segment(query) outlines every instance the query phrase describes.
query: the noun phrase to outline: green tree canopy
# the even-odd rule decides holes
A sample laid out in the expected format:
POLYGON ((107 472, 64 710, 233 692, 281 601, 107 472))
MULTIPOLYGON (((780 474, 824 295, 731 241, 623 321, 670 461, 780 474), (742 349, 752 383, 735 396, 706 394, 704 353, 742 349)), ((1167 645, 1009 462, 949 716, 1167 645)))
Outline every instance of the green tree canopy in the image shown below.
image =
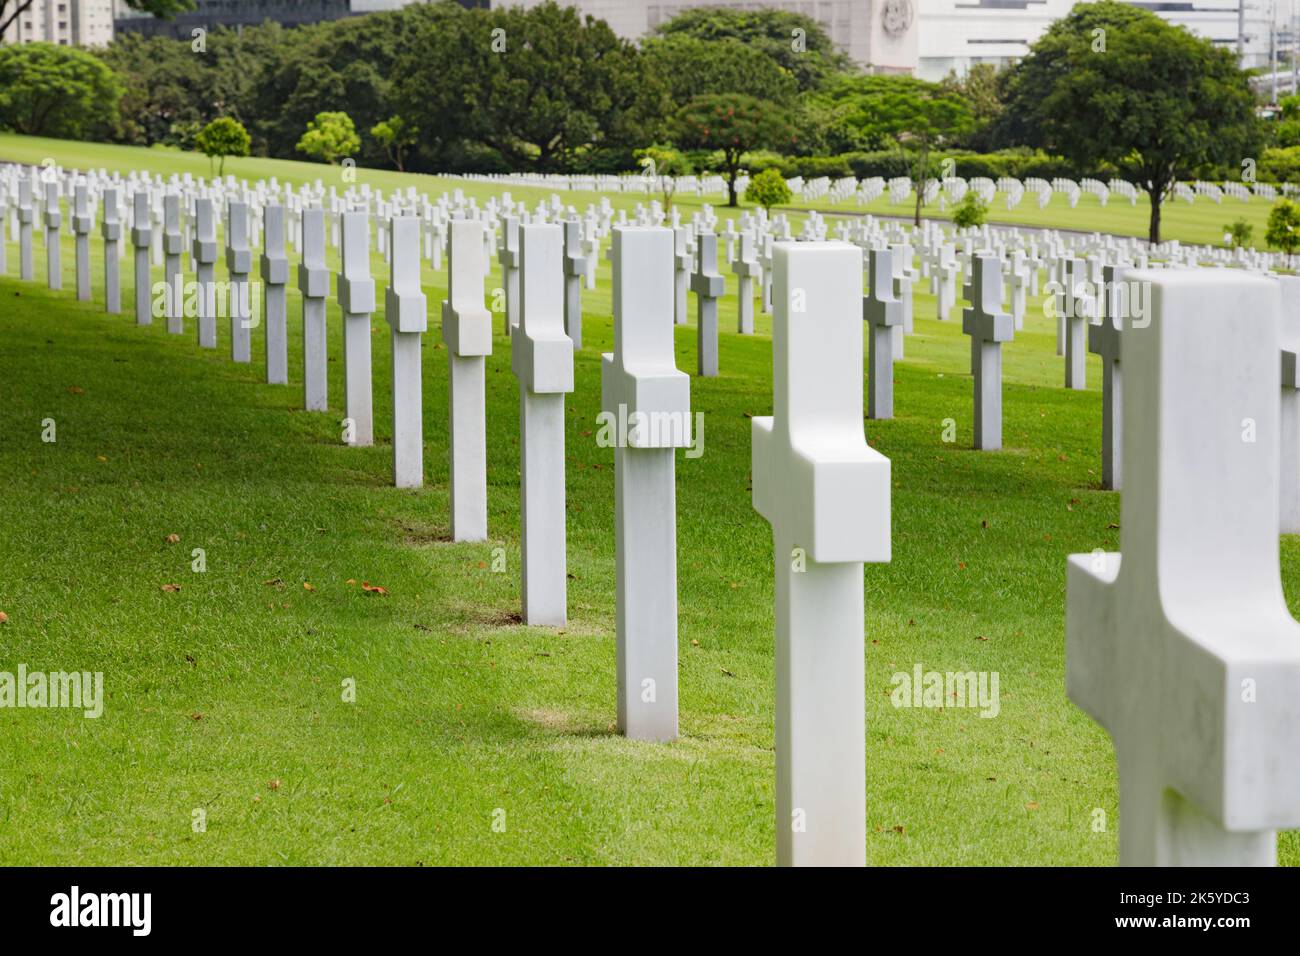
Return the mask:
POLYGON ((77 139, 92 138, 96 130, 114 131, 118 121, 122 85, 112 70, 92 54, 78 48, 39 42, 0 46, 0 126, 26 135, 77 139))
POLYGON ((780 110, 753 97, 737 94, 709 94, 694 98, 678 112, 673 125, 674 139, 682 148, 719 151, 722 157, 722 170, 728 185, 728 206, 737 206, 736 179, 739 174, 744 154, 752 150, 788 147, 793 143, 795 134, 787 116, 780 110))
POLYGON ((297 144, 297 150, 311 157, 332 165, 345 157, 354 156, 361 144, 353 120, 345 111, 327 111, 318 114, 308 125, 307 129, 297 144))
POLYGON ((683 34, 674 34, 665 38, 649 38, 643 44, 647 73, 662 86, 675 109, 696 96, 717 93, 737 93, 788 104, 798 92, 797 79, 775 59, 762 50, 731 38, 709 41, 683 34))
POLYGON ((231 117, 219 117, 206 125, 195 137, 195 146, 211 159, 215 157, 219 159, 218 175, 224 175, 224 159, 228 156, 249 156, 250 137, 243 125, 231 117))
MULTIPOLYGON (((746 10, 718 7, 702 7, 681 12, 657 28, 658 35, 668 39, 691 38, 712 43, 729 40, 737 42, 749 50, 761 53, 776 63, 795 81, 798 90, 805 91, 818 87, 834 74, 854 71, 853 61, 837 49, 822 26, 809 15, 770 9, 746 10)), ((749 92, 742 90, 707 90, 702 92, 749 92)), ((701 63, 696 69, 706 68, 701 63)))
POLYGON ((1233 54, 1168 23, 1152 13, 1110 0, 1076 5, 1070 14, 1052 24, 1008 78, 1007 126, 1016 140, 1064 155, 1083 168, 1111 163, 1129 180, 1145 190, 1150 199, 1149 239, 1159 242, 1161 204, 1178 179, 1191 177, 1204 164, 1238 165, 1246 158, 1258 155, 1260 129, 1254 113, 1255 98, 1233 54))

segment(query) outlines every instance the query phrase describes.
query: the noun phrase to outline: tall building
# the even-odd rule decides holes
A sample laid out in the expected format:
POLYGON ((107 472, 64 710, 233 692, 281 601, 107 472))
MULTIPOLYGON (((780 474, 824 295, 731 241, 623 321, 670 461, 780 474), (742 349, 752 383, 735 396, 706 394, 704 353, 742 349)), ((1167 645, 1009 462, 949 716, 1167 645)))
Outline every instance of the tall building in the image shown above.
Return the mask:
MULTIPOLYGON (((195 9, 166 20, 132 10, 119 0, 116 27, 119 32, 137 32, 189 39, 196 28, 211 30, 220 26, 234 28, 257 25, 269 20, 291 27, 373 12, 392 10, 427 0, 195 0, 195 9)), ((463 7, 488 6, 488 0, 458 0, 463 7)))
POLYGON ((102 46, 111 42, 114 34, 114 0, 33 0, 32 4, 17 17, 5 30, 0 40, 5 43, 46 42, 63 45, 102 46))
MULTIPOLYGON (((1067 14, 1077 0, 769 0, 558 0, 608 22, 618 35, 635 40, 683 10, 700 7, 728 7, 749 10, 772 8, 802 13, 820 22, 835 43, 861 65, 880 71, 907 71, 926 79, 940 79, 953 70, 961 74, 978 62, 1005 64, 1022 57, 1053 21, 1067 14)), ((1224 46, 1237 46, 1237 2, 1246 2, 1243 65, 1264 66, 1269 60, 1270 28, 1274 19, 1273 0, 1130 0, 1133 6, 1141 7, 1224 46)), ((535 6, 545 0, 490 0, 492 6, 535 6)))

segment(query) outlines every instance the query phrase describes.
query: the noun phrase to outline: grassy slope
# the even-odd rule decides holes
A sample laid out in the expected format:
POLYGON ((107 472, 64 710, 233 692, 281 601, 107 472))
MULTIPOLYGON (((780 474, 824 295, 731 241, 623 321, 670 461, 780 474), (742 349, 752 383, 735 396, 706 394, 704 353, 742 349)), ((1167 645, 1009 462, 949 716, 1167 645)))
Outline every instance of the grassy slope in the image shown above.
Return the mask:
MULTIPOLYGON (((502 335, 488 364, 490 542, 476 546, 447 542, 446 361, 436 333, 425 336, 426 489, 391 489, 388 332, 374 317, 377 448, 338 445, 342 375, 337 309, 330 305, 331 414, 302 412, 298 295, 290 292, 292 386, 264 385, 260 329, 251 368, 231 365, 225 327, 218 352, 199 351, 192 320, 181 337, 19 281, 13 244, 0 306, 0 467, 8 514, 0 526, 0 610, 6 611, 0 669, 103 669, 110 700, 97 722, 62 711, 0 711, 0 863, 769 863, 772 858, 772 561, 770 533, 748 501, 749 416, 770 410, 770 322, 755 337, 721 336, 722 378, 692 381, 692 405, 706 412, 705 455, 677 463, 682 739, 671 745, 633 744, 614 735, 612 451, 594 446, 600 351, 611 347, 607 264, 597 292, 584 294, 587 339, 568 406, 570 625, 563 633, 518 625, 518 396, 502 335), (39 442, 44 417, 58 421, 58 443, 39 442), (389 597, 367 596, 349 579, 388 587, 389 597), (357 703, 340 701, 340 681, 357 680, 357 703), (194 547, 207 550, 207 573, 189 570, 194 547), (506 549, 507 573, 491 572, 494 547, 506 549), (207 833, 192 833, 191 812, 207 810, 207 833), (492 831, 494 809, 506 810, 506 833, 492 831)), ((933 321, 933 299, 917 295, 917 330, 897 371, 897 420, 866 425, 869 439, 894 462, 894 562, 866 568, 869 861, 878 864, 1096 864, 1114 861, 1117 802, 1112 751, 1104 734, 1065 699, 1062 683, 1065 555, 1118 544, 1118 496, 1097 490, 1100 405, 1095 362, 1089 391, 1065 393, 1049 324, 1037 317, 1006 351, 1006 452, 970 452, 969 352, 958 322, 933 321), (928 669, 1000 671, 1002 714, 893 709, 887 698, 891 674, 920 662, 928 669), (958 443, 941 441, 942 420, 958 421, 958 443), (1094 807, 1108 812, 1108 832, 1091 831, 1094 807)), ((679 367, 694 369, 694 329, 677 330, 679 367)), ((1294 592, 1300 549, 1284 540, 1284 580, 1294 592)), ((425 273, 433 316, 444 278, 425 273)), ((1283 861, 1300 860, 1300 841, 1286 835, 1283 861)), ((64 242, 65 284, 71 290, 72 244, 64 242)), ((130 269, 123 270, 123 303, 131 303, 130 269)))

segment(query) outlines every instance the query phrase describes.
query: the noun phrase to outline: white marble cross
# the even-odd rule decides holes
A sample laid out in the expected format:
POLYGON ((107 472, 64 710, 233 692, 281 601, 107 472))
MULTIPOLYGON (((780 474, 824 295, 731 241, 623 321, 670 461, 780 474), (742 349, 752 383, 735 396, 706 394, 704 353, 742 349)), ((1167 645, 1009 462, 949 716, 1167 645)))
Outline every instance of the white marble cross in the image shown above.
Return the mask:
POLYGON ((586 262, 583 255, 582 232, 581 222, 575 219, 563 220, 564 240, 564 315, 566 332, 573 342, 575 351, 582 348, 582 321, 581 298, 582 280, 586 273, 586 262))
POLYGON ((673 274, 674 278, 674 323, 679 326, 688 324, 688 294, 690 283, 690 274, 692 258, 689 248, 691 236, 689 227, 677 226, 673 228, 674 240, 673 274))
POLYGON ((105 188, 102 198, 103 212, 101 223, 101 234, 104 244, 105 306, 105 311, 110 314, 119 314, 121 310, 120 275, 119 251, 122 234, 119 212, 119 190, 115 187, 105 188))
POLYGON ((442 335, 449 354, 450 403, 450 498, 452 538, 457 541, 481 541, 487 538, 488 522, 486 471, 486 434, 485 371, 486 357, 492 353, 491 315, 483 303, 487 266, 483 240, 484 225, 478 220, 453 220, 450 225, 448 253, 448 297, 442 306, 442 335))
POLYGON ((1300 732, 1300 628, 1287 611, 1280 580, 1278 542, 1279 286, 1230 270, 1152 271, 1127 273, 1152 289, 1150 325, 1122 332, 1126 379, 1121 553, 1070 555, 1067 569, 1066 684, 1069 697, 1108 730, 1116 749, 1120 791, 1120 864, 1141 866, 1272 865, 1276 859, 1276 829, 1300 826, 1300 762, 1292 757, 1300 732))
POLYGON ((663 741, 677 737, 678 725, 675 448, 690 445, 689 377, 676 368, 674 357, 673 286, 664 280, 673 269, 674 233, 670 228, 624 228, 615 229, 612 243, 614 351, 602 356, 602 407, 606 431, 612 419, 615 466, 616 621, 617 709, 619 729, 630 738, 663 741))
POLYGON ((890 561, 890 462, 866 444, 862 423, 862 250, 844 243, 778 243, 774 249, 773 310, 773 416, 752 419, 752 482, 754 507, 772 524, 776 575, 776 808, 777 860, 780 865, 865 865, 866 826, 863 562, 890 561))
POLYGON ((152 324, 151 260, 152 229, 150 215, 150 198, 147 190, 142 188, 133 194, 133 225, 131 231, 131 239, 134 250, 134 290, 136 322, 139 327, 152 324))
POLYGON ((195 207, 195 231, 192 243, 192 256, 195 266, 197 293, 197 317, 198 343, 202 348, 217 348, 217 328, 215 274, 215 264, 218 258, 218 250, 216 236, 216 216, 213 199, 198 198, 195 207))
POLYGON ((171 334, 182 334, 184 329, 183 300, 182 254, 185 250, 181 226, 180 196, 174 192, 170 192, 163 197, 163 219, 162 244, 165 286, 165 314, 167 322, 167 331, 171 334))
MULTIPOLYGON (((874 419, 893 419, 893 330, 903 323, 903 303, 894 295, 892 272, 891 249, 870 250, 870 289, 868 294, 860 297, 862 318, 870 328, 869 348, 870 390, 868 397, 868 417, 874 419)), ((856 274, 862 274, 860 265, 856 274)))
POLYGON ((520 324, 511 335, 512 368, 520 384, 522 607, 525 624, 563 627, 567 618, 566 502, 565 497, 565 395, 574 387, 573 344, 563 328, 562 229, 556 224, 534 224, 521 227, 519 236, 521 281, 520 324))
POLYGON ((1121 486, 1123 381, 1121 361, 1121 341, 1124 316, 1119 314, 1116 296, 1112 294, 1118 281, 1125 281, 1114 266, 1107 266, 1105 273, 1106 290, 1110 290, 1102 299, 1106 304, 1105 312, 1097 323, 1089 323, 1087 327, 1088 350, 1100 356, 1102 367, 1103 416, 1102 431, 1102 488, 1112 490, 1119 490, 1121 486))
MULTIPOLYGON (((338 302, 341 314, 344 358, 345 402, 344 442, 355 447, 370 447, 374 442, 373 414, 372 365, 370 322, 375 306, 375 285, 370 272, 370 245, 369 214, 363 210, 343 212, 341 218, 341 264, 337 287, 338 302)), ((395 256, 414 257, 418 271, 419 251, 417 235, 415 250, 397 250, 390 247, 390 264, 395 256)))
POLYGON ((248 203, 231 199, 227 204, 226 262, 230 285, 229 298, 232 361, 239 363, 251 363, 251 331, 254 323, 249 276, 252 266, 249 211, 248 203))
POLYGON ((325 411, 328 407, 328 378, 326 304, 330 283, 325 258, 326 235, 324 210, 318 206, 303 210, 301 226, 302 236, 302 258, 298 268, 298 285, 302 296, 304 384, 304 408, 309 411, 325 411))
POLYGON ((741 334, 754 334, 754 280, 761 277, 761 270, 757 258, 757 252, 752 232, 746 231, 739 235, 738 253, 732 264, 732 270, 738 280, 737 294, 738 312, 738 322, 737 331, 741 334))
POLYGON ((974 448, 978 450, 996 450, 1002 448, 1002 343, 1013 340, 1014 319, 1001 308, 1001 260, 994 254, 978 254, 973 261, 971 280, 966 292, 972 307, 963 311, 963 332, 971 338, 971 352, 974 381, 974 448))
POLYGON ((47 261, 47 275, 48 287, 52 290, 62 290, 60 229, 62 218, 58 183, 52 180, 45 183, 45 195, 44 218, 47 261))
POLYGON ((266 379, 269 384, 288 384, 287 331, 287 303, 286 288, 289 276, 285 231, 285 207, 277 203, 268 205, 263 210, 263 240, 259 263, 263 286, 264 327, 266 355, 266 379))
POLYGON ((417 488, 423 485, 423 445, 421 336, 427 329, 427 299, 420 284, 419 221, 417 217, 395 217, 389 222, 390 281, 385 293, 385 317, 390 327, 392 380, 394 485, 400 488, 417 488))
POLYGON ((89 238, 93 225, 93 217, 91 212, 89 188, 86 182, 78 182, 74 188, 73 208, 71 222, 75 240, 74 244, 76 281, 76 299, 80 301, 90 301, 92 297, 90 251, 89 238))
POLYGON ((1065 385, 1066 389, 1083 390, 1086 386, 1086 365, 1087 353, 1086 330, 1089 324, 1094 299, 1086 260, 1078 258, 1065 259, 1064 270, 1066 286, 1067 313, 1065 317, 1065 385))
POLYGON ((34 217, 32 187, 32 180, 25 176, 19 180, 19 197, 16 209, 19 233, 20 278, 25 281, 32 281, 34 274, 32 231, 34 217))
POLYGON ((506 309, 506 320, 505 331, 508 336, 520 322, 520 278, 519 274, 521 253, 520 244, 520 222, 516 216, 505 216, 502 221, 502 238, 501 247, 498 253, 498 260, 502 268, 502 279, 506 309))
POLYGON ((1280 441, 1280 534, 1300 534, 1300 276, 1280 276, 1275 277, 1281 289, 1281 323, 1280 332, 1281 364, 1280 441))
POLYGON ((703 377, 714 377, 718 375, 718 300, 725 292, 725 280, 718 270, 718 239, 716 234, 708 231, 698 233, 696 237, 696 272, 691 275, 691 288, 697 295, 697 374, 703 377))

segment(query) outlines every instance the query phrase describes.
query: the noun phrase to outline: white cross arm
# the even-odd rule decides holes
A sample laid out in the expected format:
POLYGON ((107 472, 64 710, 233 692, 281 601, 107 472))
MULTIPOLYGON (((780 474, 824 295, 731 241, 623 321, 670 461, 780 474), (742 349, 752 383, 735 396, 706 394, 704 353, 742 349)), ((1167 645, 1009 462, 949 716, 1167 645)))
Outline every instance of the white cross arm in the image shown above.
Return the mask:
POLYGON ((867 445, 863 429, 863 334, 859 308, 862 280, 861 250, 844 243, 780 243, 774 246, 773 307, 773 416, 752 419, 752 480, 754 508, 775 526, 786 525, 793 541, 815 562, 887 562, 890 558, 890 461, 867 445))
POLYGON ((285 206, 273 204, 263 208, 263 250, 260 256, 260 273, 263 281, 269 285, 284 285, 288 283, 289 273, 285 239, 285 206))
POLYGON ((627 445, 636 448, 688 447, 691 443, 689 376, 676 368, 673 350, 674 288, 662 278, 672 272, 673 236, 671 229, 656 227, 623 227, 613 231, 613 284, 614 352, 602 355, 602 410, 619 417, 621 405, 629 425, 627 445))
POLYGON ((420 273, 419 218, 412 216, 391 218, 389 229, 390 282, 385 294, 385 317, 392 329, 400 333, 421 333, 427 330, 427 301, 421 285, 420 273))
POLYGON ((349 211, 343 213, 341 219, 341 263, 337 292, 340 310, 344 313, 355 315, 371 314, 375 308, 375 284, 370 272, 370 247, 369 214, 364 211, 349 211))
POLYGON ((442 336, 452 354, 464 357, 491 355, 492 347, 491 314, 484 305, 483 294, 486 275, 486 256, 484 244, 484 225, 480 220, 458 219, 451 222, 448 249, 448 299, 442 303, 442 336))
POLYGON ((531 224, 520 227, 520 266, 522 270, 520 324, 511 335, 512 371, 529 390, 536 394, 569 393, 574 389, 573 343, 564 330, 563 317, 562 235, 560 226, 553 224, 531 224))
POLYGON ((298 282, 300 291, 305 298, 325 298, 329 292, 329 274, 325 262, 325 224, 323 208, 317 206, 303 210, 301 216, 302 238, 302 259, 298 266, 298 282))
POLYGON ((228 213, 226 261, 229 273, 233 275, 246 275, 251 271, 252 259, 249 235, 249 210, 246 202, 231 200, 228 206, 228 213))

